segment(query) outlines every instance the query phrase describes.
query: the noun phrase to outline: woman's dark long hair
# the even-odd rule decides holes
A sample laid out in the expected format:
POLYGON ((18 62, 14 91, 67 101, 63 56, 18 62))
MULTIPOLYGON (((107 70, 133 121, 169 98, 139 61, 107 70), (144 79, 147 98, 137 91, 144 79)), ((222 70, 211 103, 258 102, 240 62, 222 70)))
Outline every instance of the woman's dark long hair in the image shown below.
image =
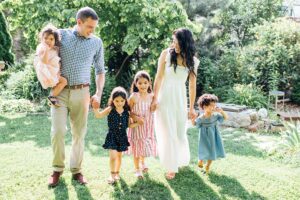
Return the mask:
POLYGON ((152 93, 152 82, 150 76, 147 71, 142 70, 142 71, 137 72, 134 78, 134 82, 133 80, 131 87, 131 91, 130 91, 131 93, 135 92, 139 92, 139 91, 136 85, 138 81, 140 78, 144 78, 149 81, 149 88, 147 90, 148 93, 152 93))
MULTIPOLYGON (((194 68, 194 58, 196 51, 195 44, 192 33, 191 31, 185 28, 181 28, 174 31, 173 34, 176 38, 178 41, 180 49, 180 54, 183 59, 183 63, 186 63, 189 72, 190 75, 191 73, 195 75, 194 68)), ((177 63, 177 54, 175 51, 175 49, 171 49, 170 54, 171 52, 171 62, 174 66, 174 69, 176 73, 177 63)))
POLYGON ((128 104, 127 98, 128 96, 126 90, 122 87, 117 87, 112 90, 108 103, 108 106, 110 106, 114 109, 116 108, 113 102, 114 99, 118 97, 120 97, 124 99, 125 101, 124 110, 130 111, 130 108, 128 104))

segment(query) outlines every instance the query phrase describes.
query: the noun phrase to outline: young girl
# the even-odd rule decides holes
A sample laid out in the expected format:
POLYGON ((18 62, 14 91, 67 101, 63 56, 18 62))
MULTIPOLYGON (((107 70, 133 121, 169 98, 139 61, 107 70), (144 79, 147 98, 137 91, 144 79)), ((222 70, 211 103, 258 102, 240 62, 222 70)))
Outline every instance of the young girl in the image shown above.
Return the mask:
POLYGON ((215 95, 209 94, 203 94, 199 99, 197 103, 200 108, 204 110, 204 114, 200 115, 199 117, 192 120, 193 124, 197 126, 200 130, 199 133, 199 142, 198 153, 199 159, 198 166, 203 169, 203 161, 206 160, 207 162, 205 169, 205 174, 209 173, 210 168, 212 161, 218 158, 224 158, 225 154, 222 140, 220 134, 218 126, 218 122, 222 123, 224 119, 227 120, 227 114, 220 108, 216 107, 216 103, 218 99, 215 95))
POLYGON ((52 90, 48 99, 51 104, 55 106, 59 106, 58 100, 56 98, 63 89, 67 84, 67 80, 64 77, 60 76, 60 59, 58 55, 59 45, 59 38, 56 27, 51 25, 47 25, 47 26, 43 28, 40 34, 41 43, 37 46, 36 55, 34 62, 35 69, 37 74, 37 77, 41 84, 44 90, 51 86, 52 90))
POLYGON ((108 179, 108 183, 111 184, 120 179, 119 174, 120 168, 121 166, 122 152, 127 151, 129 144, 127 136, 126 129, 129 127, 133 128, 139 125, 138 123, 130 123, 130 112, 129 114, 130 109, 127 102, 127 93, 123 87, 117 87, 113 89, 110 97, 108 107, 101 111, 95 108, 93 109, 95 114, 95 118, 102 118, 108 115, 107 119, 108 125, 109 130, 104 143, 103 148, 105 149, 109 149, 111 174, 108 179))
POLYGON ((149 74, 145 71, 139 71, 135 76, 132 84, 131 91, 131 95, 128 101, 132 112, 136 115, 144 119, 144 124, 136 128, 130 128, 128 132, 128 137, 130 145, 129 149, 127 153, 133 155, 134 159, 135 175, 139 178, 143 178, 142 172, 146 173, 148 171, 148 167, 145 164, 145 157, 155 156, 157 155, 156 146, 156 141, 154 136, 153 113, 151 112, 155 111, 150 109, 153 96, 151 85, 151 80, 149 74))

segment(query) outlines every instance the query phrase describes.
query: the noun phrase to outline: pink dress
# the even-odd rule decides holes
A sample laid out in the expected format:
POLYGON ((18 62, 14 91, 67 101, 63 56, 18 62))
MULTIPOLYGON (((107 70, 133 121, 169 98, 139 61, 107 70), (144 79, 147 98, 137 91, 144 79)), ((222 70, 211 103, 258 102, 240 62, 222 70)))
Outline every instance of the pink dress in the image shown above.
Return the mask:
POLYGON ((149 94, 146 100, 141 99, 140 94, 138 93, 134 93, 135 98, 136 97, 137 101, 134 106, 132 110, 132 112, 139 116, 144 118, 144 124, 134 128, 129 128, 128 133, 128 140, 130 144, 127 154, 132 154, 136 157, 142 156, 144 157, 157 156, 156 141, 154 134, 154 123, 153 114, 150 110, 150 106, 152 101, 152 96, 149 94))
POLYGON ((34 63, 35 68, 37 75, 37 77, 43 88, 46 89, 49 87, 51 88, 57 85, 58 81, 59 83, 60 58, 58 54, 57 50, 51 49, 48 52, 48 64, 43 63, 41 58, 40 56, 40 52, 44 50, 42 45, 40 44, 37 48, 37 55, 35 56, 34 63))

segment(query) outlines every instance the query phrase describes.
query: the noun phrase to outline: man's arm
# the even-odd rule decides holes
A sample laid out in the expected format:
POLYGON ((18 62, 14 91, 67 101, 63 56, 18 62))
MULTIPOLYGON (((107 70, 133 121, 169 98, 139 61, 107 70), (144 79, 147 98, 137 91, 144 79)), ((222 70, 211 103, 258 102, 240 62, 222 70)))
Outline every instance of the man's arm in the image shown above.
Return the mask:
POLYGON ((105 82, 105 77, 104 58, 104 49, 103 44, 101 39, 100 41, 100 48, 95 57, 94 63, 96 78, 96 92, 91 99, 91 103, 93 108, 99 108, 100 106, 101 98, 105 82))

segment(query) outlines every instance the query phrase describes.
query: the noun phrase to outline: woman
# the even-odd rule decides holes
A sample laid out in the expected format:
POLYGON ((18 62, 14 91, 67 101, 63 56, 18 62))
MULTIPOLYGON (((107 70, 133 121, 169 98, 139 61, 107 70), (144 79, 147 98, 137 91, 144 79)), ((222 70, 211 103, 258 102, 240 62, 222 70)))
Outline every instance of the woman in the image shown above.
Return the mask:
POLYGON ((173 32, 173 37, 172 47, 164 50, 161 54, 158 63, 158 68, 154 84, 154 96, 152 106, 155 107, 158 105, 155 115, 155 127, 158 151, 161 163, 167 170, 166 177, 168 179, 173 179, 178 171, 179 167, 185 166, 189 165, 190 157, 189 145, 186 132, 186 124, 188 117, 192 119, 196 114, 193 106, 195 101, 197 68, 199 64, 199 60, 195 56, 195 47, 192 33, 188 29, 182 28, 173 32), (189 79, 189 98, 190 104, 189 113, 187 110, 187 99, 186 88, 185 84, 188 77, 189 79))

